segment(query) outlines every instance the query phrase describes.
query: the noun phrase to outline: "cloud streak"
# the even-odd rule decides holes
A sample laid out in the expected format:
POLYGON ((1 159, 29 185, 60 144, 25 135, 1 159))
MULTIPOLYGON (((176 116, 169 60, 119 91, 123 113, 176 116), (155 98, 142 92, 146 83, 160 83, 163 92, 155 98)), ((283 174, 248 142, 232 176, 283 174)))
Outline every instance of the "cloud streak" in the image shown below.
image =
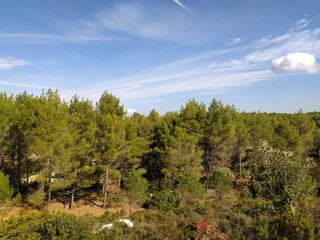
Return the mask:
MULTIPOLYGON (((267 37, 237 48, 227 48, 217 51, 206 52, 165 64, 148 70, 141 74, 113 80, 105 83, 76 90, 76 92, 97 101, 97 97, 105 88, 118 96, 124 101, 130 103, 148 99, 148 101, 152 100, 173 94, 177 95, 183 93, 187 95, 204 94, 212 94, 230 89, 268 80, 274 78, 275 74, 271 71, 270 66, 273 60, 280 59, 274 63, 274 67, 273 71, 283 72, 294 71, 314 72, 315 62, 310 58, 302 59, 296 54, 291 57, 290 53, 295 52, 308 52, 313 55, 301 55, 317 58, 320 54, 320 29, 315 29, 311 30, 304 30, 286 33, 282 35, 271 37, 267 37), (230 55, 238 55, 238 58, 226 59, 230 55), (296 58, 300 59, 297 65, 293 65, 296 58), (217 59, 225 59, 220 61, 217 59)), ((67 91, 63 93, 69 95, 72 93, 67 91)))
POLYGON ((6 70, 11 69, 16 67, 21 66, 31 65, 31 62, 25 60, 13 58, 14 57, 9 57, 5 58, 0 58, 0 70, 6 70))
POLYGON ((110 37, 100 36, 88 35, 82 34, 84 35, 67 35, 51 34, 29 33, 0 33, 0 43, 2 39, 2 41, 6 41, 15 42, 22 41, 25 43, 71 43, 76 44, 92 42, 104 42, 117 40, 121 40, 124 38, 116 37, 110 37))
POLYGON ((10 82, 6 81, 0 81, 0 85, 11 86, 23 88, 41 89, 47 89, 52 88, 50 89, 54 89, 56 88, 48 87, 49 86, 36 85, 21 83, 10 82))
POLYGON ((179 0, 173 0, 176 4, 186 11, 190 13, 193 13, 188 7, 179 0))

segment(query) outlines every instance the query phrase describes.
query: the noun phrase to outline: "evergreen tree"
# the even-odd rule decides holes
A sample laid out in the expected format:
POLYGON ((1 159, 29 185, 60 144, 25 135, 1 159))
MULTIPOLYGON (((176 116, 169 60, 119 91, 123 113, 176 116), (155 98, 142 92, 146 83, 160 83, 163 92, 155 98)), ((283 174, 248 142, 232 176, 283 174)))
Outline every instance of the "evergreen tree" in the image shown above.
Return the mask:
POLYGON ((163 175, 162 169, 164 168, 164 161, 163 161, 170 137, 170 130, 166 122, 160 117, 158 112, 153 109, 148 115, 146 123, 151 128, 148 138, 149 143, 150 143, 148 152, 143 156, 142 167, 146 169, 146 173, 145 175, 151 185, 151 188, 157 189, 160 188, 161 182, 163 175))
POLYGON ((98 167, 102 170, 103 182, 103 207, 105 208, 107 203, 108 185, 110 172, 116 169, 118 158, 122 156, 126 146, 125 137, 126 137, 124 121, 125 113, 123 106, 120 103, 119 99, 111 94, 106 92, 104 92, 99 101, 96 108, 97 116, 97 135, 96 146, 98 155, 99 163, 98 167))
POLYGON ((60 97, 57 91, 48 90, 47 93, 42 93, 39 99, 39 107, 36 115, 35 126, 30 134, 31 139, 30 148, 30 152, 36 156, 36 163, 40 174, 37 180, 41 184, 40 191, 45 184, 48 195, 48 204, 50 209, 52 190, 56 190, 65 186, 63 181, 53 181, 53 177, 56 179, 62 177, 64 173, 68 170, 68 166, 66 162, 68 158, 66 148, 67 144, 70 144, 71 137, 68 128, 68 107, 66 103, 61 101, 60 97))
POLYGON ((186 177, 188 173, 192 172, 198 179, 200 179, 203 167, 202 166, 202 158, 203 152, 197 145, 197 138, 193 136, 188 134, 182 129, 176 128, 175 134, 175 138, 173 138, 171 143, 166 152, 165 162, 165 166, 162 170, 165 176, 166 180, 168 184, 168 188, 171 189, 175 186, 175 184, 186 177))
POLYGON ((148 187, 148 183, 146 179, 141 176, 145 173, 145 169, 140 169, 135 171, 130 172, 126 178, 124 178, 125 189, 127 190, 128 198, 129 196, 130 210, 130 216, 132 213, 132 205, 136 202, 142 202, 146 199, 147 195, 146 195, 148 187))
POLYGON ((224 106, 221 101, 218 102, 217 100, 213 99, 208 109, 208 124, 205 132, 204 141, 204 164, 207 177, 207 183, 209 177, 214 170, 214 168, 223 166, 230 167, 232 161, 232 157, 234 153, 235 139, 235 117, 236 111, 233 106, 224 106))
POLYGON ((88 178, 90 177, 86 175, 93 170, 93 166, 91 166, 91 161, 94 157, 94 145, 96 125, 95 124, 95 112, 93 108, 92 103, 88 100, 80 99, 75 95, 71 100, 69 106, 69 111, 68 126, 69 132, 71 136, 71 140, 68 145, 68 165, 69 169, 66 173, 66 177, 68 180, 71 187, 71 194, 69 208, 71 209, 73 206, 74 197, 76 188, 84 187, 88 187, 94 183, 94 177, 88 178))
POLYGON ((9 182, 9 176, 4 175, 3 172, 0 171, 0 203, 4 203, 7 199, 8 200, 12 197, 13 193, 13 189, 10 187, 9 182))

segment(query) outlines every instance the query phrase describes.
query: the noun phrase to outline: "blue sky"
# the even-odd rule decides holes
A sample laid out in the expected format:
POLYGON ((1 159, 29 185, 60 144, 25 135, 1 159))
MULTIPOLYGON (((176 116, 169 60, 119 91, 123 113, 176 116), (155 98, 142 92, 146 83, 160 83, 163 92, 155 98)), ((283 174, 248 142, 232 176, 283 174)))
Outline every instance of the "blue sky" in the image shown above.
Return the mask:
POLYGON ((138 0, 134 1, 116 0, 67 0, 5 0, 0 3, 0 90, 16 94, 24 91, 39 95, 44 88, 59 89, 61 96, 68 101, 74 94, 97 101, 105 90, 117 95, 126 109, 134 109, 147 114, 153 107, 161 113, 178 110, 189 100, 193 98, 208 105, 214 97, 226 104, 234 104, 236 108, 242 111, 295 112, 301 108, 306 112, 320 110, 320 0, 284 0, 280 1, 240 0, 138 0))

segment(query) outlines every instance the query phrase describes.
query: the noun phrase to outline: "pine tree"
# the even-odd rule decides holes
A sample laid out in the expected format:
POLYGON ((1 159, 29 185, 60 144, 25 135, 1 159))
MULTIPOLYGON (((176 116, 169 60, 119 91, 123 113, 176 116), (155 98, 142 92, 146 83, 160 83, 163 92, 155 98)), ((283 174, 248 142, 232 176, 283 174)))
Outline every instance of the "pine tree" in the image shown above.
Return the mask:
POLYGON ((97 116, 97 124, 96 145, 98 156, 98 168, 102 171, 103 183, 103 208, 105 208, 107 204, 108 185, 110 178, 110 171, 115 170, 117 163, 119 157, 122 156, 123 152, 125 149, 125 127, 124 123, 125 111, 118 98, 109 93, 104 92, 99 101, 96 108, 97 116))
POLYGON ((94 157, 94 145, 96 125, 95 124, 95 112, 91 102, 92 101, 81 99, 75 95, 71 100, 69 105, 68 128, 69 132, 71 136, 71 141, 69 142, 67 152, 68 150, 68 169, 65 176, 68 180, 71 187, 71 194, 69 206, 70 210, 73 206, 76 188, 87 187, 94 183, 94 178, 89 179, 88 173, 94 171, 91 165, 91 161, 94 157))

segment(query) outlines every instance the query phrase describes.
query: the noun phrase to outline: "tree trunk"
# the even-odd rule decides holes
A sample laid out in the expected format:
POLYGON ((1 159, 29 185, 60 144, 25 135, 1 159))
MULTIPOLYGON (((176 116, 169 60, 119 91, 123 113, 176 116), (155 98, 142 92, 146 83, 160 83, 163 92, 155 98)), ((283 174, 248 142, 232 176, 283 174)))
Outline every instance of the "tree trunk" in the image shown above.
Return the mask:
POLYGON ((72 209, 73 208, 74 198, 75 192, 75 188, 73 185, 71 196, 70 198, 69 209, 72 209))
POLYGON ((107 169, 105 172, 104 180, 103 191, 104 195, 103 204, 103 208, 106 208, 107 203, 107 199, 108 185, 108 173, 109 173, 107 169))
POLYGON ((120 179, 119 177, 118 184, 117 191, 117 195, 119 198, 120 192, 121 178, 120 179))
MULTIPOLYGON (((73 183, 72 186, 72 191, 70 199, 69 208, 70 209, 74 208, 73 207, 74 202, 75 190, 76 183, 73 183)), ((76 167, 74 172, 75 176, 75 180, 77 180, 77 167, 76 167)))
POLYGON ((51 206, 51 188, 49 183, 48 192, 48 209, 50 212, 51 206))
POLYGON ((48 208, 49 212, 51 208, 51 182, 52 178, 51 174, 52 176, 51 165, 51 160, 49 157, 48 162, 49 173, 48 180, 48 208))
POLYGON ((27 191, 29 191, 29 158, 27 158, 26 161, 26 169, 27 179, 26 183, 27 191))
POLYGON ((210 160, 208 167, 206 179, 205 193, 207 193, 209 188, 209 182, 210 174, 212 166, 212 164, 210 160))
POLYGON ((17 191, 20 192, 21 180, 21 167, 22 155, 22 151, 20 143, 18 145, 17 164, 17 191))
POLYGON ((0 157, 1 159, 1 165, 0 170, 2 171, 4 167, 4 157, 1 153, 0 157))
POLYGON ((240 175, 240 179, 242 179, 242 165, 241 152, 239 154, 239 159, 240 173, 239 171, 240 175))

